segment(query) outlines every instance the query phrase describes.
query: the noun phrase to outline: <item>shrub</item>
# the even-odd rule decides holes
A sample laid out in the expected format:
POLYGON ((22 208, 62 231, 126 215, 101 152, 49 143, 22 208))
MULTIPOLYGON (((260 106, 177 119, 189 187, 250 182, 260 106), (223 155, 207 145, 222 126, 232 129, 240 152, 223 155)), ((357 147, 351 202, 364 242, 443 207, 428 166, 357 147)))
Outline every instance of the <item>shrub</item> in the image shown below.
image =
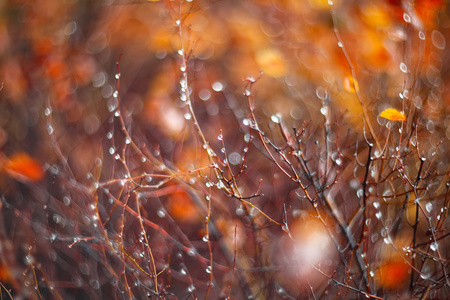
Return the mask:
POLYGON ((449 170, 449 139, 447 49, 449 10, 443 1, 360 2, 338 1, 166 1, 131 2, 41 1, 30 3, 6 2, 0 23, 2 86, 0 145, 2 153, 0 237, 1 241, 0 278, 2 297, 14 299, 195 299, 418 298, 444 298, 449 292, 448 243, 449 170))

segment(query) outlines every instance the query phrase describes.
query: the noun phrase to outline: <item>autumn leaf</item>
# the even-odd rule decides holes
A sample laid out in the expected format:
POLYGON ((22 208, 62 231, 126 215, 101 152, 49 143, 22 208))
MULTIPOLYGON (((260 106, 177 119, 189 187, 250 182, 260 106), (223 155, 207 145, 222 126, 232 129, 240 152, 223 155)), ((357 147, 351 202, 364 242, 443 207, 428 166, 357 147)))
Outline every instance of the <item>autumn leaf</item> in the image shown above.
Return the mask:
POLYGON ((191 224, 197 222, 200 215, 198 210, 196 206, 187 192, 183 191, 178 191, 168 196, 168 200, 167 207, 170 214, 175 220, 185 223, 189 223, 191 224))
POLYGON ((395 109, 391 108, 387 108, 389 109, 386 109, 382 112, 381 112, 379 116, 383 118, 387 119, 391 121, 405 121, 406 119, 405 115, 399 111, 395 109))
POLYGON ((408 280, 410 267, 404 261, 397 259, 393 259, 385 262, 379 269, 377 273, 377 281, 380 286, 386 289, 395 289, 401 287, 408 280))
POLYGON ((36 182, 41 180, 44 176, 44 172, 41 164, 27 154, 21 152, 13 155, 8 159, 4 167, 4 171, 13 178, 19 181, 24 182, 36 182))
POLYGON ((357 81, 351 76, 346 76, 344 79, 344 88, 347 92, 351 93, 355 93, 359 91, 359 86, 357 81))
POLYGON ((268 49, 263 49, 256 52, 255 57, 256 61, 258 65, 264 73, 271 77, 276 78, 280 78, 278 77, 284 76, 287 70, 287 66, 285 61, 281 52, 275 49, 270 48, 268 49))

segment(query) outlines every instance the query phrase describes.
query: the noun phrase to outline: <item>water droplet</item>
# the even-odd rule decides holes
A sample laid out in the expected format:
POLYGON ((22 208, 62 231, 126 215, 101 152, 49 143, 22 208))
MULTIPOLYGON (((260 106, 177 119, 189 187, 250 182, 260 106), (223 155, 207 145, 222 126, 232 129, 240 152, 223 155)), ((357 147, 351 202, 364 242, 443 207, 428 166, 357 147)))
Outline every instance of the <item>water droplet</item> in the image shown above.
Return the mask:
POLYGON ((117 110, 114 112, 114 116, 117 117, 121 116, 120 115, 120 111, 118 110, 117 110))
POLYGON ((183 49, 179 49, 181 50, 178 50, 178 54, 181 56, 183 56, 184 52, 183 49))
POLYGON ((326 106, 322 106, 320 109, 321 114, 325 116, 326 114, 327 116, 328 111, 328 107, 326 106))
POLYGON ((210 236, 206 235, 205 236, 204 235, 202 239, 203 241, 204 242, 208 242, 209 241, 209 237, 210 236))
POLYGON ((188 292, 191 292, 195 291, 196 288, 192 285, 191 284, 188 288, 188 292))
POLYGON ((281 122, 281 114, 279 113, 277 113, 271 116, 271 121, 278 124, 281 122))
POLYGON ((112 147, 110 147, 109 150, 109 154, 112 155, 115 153, 115 149, 112 147))
POLYGON ((51 107, 47 107, 44 112, 45 116, 49 116, 52 112, 52 111, 51 107))
POLYGON ((384 191, 383 194, 383 198, 386 203, 389 203, 390 202, 392 198, 389 196, 392 196, 393 195, 391 190, 388 189, 384 191))
POLYGON ((427 202, 429 203, 426 203, 425 207, 428 213, 429 213, 431 212, 433 208, 433 204, 431 202, 427 202))
POLYGON ((420 31, 419 30, 418 36, 419 34, 419 38, 422 40, 426 40, 424 39, 426 38, 424 32, 420 31))
POLYGON ((428 120, 428 121, 426 125, 427 130, 431 133, 433 133, 435 129, 435 126, 433 121, 432 120, 428 120))
POLYGON ((403 18, 406 23, 410 23, 411 21, 411 17, 406 13, 404 13, 403 16, 403 18))
POLYGON ((121 159, 120 158, 120 155, 117 153, 114 158, 117 160, 121 159))
POLYGON ((90 280, 89 283, 90 284, 92 288, 97 289, 101 288, 100 287, 99 281, 95 280, 90 280))
POLYGON ((236 165, 240 164, 242 159, 240 154, 236 152, 232 152, 228 157, 229 161, 232 165, 236 165))
POLYGON ((190 120, 192 117, 193 116, 189 113, 185 113, 184 116, 184 117, 186 120, 190 120))
POLYGON ((376 202, 373 203, 374 208, 378 210, 380 207, 380 203, 376 201, 376 202))
POLYGON ((223 91, 224 87, 224 85, 220 82, 216 81, 218 82, 214 82, 212 85, 212 89, 217 92, 223 91))
POLYGON ((131 143, 131 138, 129 137, 128 136, 125 140, 125 144, 127 144, 127 145, 131 143))
POLYGON ((223 136, 221 133, 218 137, 218 140, 222 141, 223 140, 223 136))
POLYGON ((205 101, 209 100, 211 96, 211 92, 210 91, 206 89, 202 89, 199 93, 199 98, 204 101, 205 101))
POLYGON ((53 134, 54 130, 53 126, 49 124, 48 126, 47 124, 47 132, 49 135, 53 134))
POLYGON ((358 198, 362 198, 364 193, 363 189, 361 188, 357 190, 357 196, 358 198))
POLYGON ((343 46, 342 42, 338 42, 338 47, 342 48, 343 46))
POLYGON ((430 249, 433 251, 437 251, 439 246, 438 243, 434 242, 432 244, 431 242, 430 249))
POLYGON ((317 87, 316 91, 316 95, 319 99, 323 100, 327 98, 327 92, 325 88, 321 86, 317 87))
POLYGON ((116 98, 118 97, 119 93, 116 89, 113 94, 113 97, 116 98))
POLYGON ((158 210, 157 213, 158 217, 163 218, 165 218, 166 215, 164 211, 162 210, 158 210))
POLYGON ((205 271, 205 272, 209 274, 213 271, 212 270, 211 266, 208 266, 205 271))
POLYGON ((407 73, 408 71, 408 69, 405 63, 403 62, 401 62, 400 65, 400 69, 403 73, 407 73))
POLYGON ((238 216, 242 216, 244 213, 244 211, 242 207, 240 207, 236 209, 236 213, 238 216))
POLYGON ((64 196, 63 199, 63 203, 67 206, 69 206, 71 202, 71 198, 68 196, 64 196))
POLYGON ((184 64, 180 66, 180 70, 181 72, 185 72, 186 70, 186 64, 185 66, 184 64))
POLYGON ((382 215, 381 211, 378 211, 375 215, 375 216, 377 219, 381 219, 382 215))
POLYGON ((446 41, 444 35, 440 32, 436 30, 433 30, 431 35, 431 39, 434 46, 437 48, 442 50, 445 49, 446 45, 446 41))

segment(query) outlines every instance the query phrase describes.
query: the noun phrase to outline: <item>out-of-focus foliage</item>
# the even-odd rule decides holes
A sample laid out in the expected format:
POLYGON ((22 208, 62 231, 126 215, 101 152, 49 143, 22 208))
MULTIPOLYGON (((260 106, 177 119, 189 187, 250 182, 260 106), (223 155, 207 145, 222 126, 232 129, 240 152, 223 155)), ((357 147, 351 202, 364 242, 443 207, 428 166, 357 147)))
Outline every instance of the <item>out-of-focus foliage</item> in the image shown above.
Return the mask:
POLYGON ((449 293, 448 235, 450 120, 450 80, 449 65, 450 9, 445 1, 253 0, 246 1, 216 0, 171 1, 87 0, 8 0, 0 2, 0 144, 1 158, 0 279, 2 296, 18 299, 147 299, 205 298, 214 299, 298 299, 316 296, 402 298, 443 297, 449 293))

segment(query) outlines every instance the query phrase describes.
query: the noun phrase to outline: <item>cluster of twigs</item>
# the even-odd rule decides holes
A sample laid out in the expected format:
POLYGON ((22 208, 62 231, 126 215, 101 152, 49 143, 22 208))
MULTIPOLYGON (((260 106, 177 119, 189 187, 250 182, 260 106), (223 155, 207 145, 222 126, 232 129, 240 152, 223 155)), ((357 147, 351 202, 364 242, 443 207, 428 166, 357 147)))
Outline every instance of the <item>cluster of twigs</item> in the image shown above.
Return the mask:
POLYGON ((275 113, 270 120, 260 115, 257 90, 260 78, 249 77, 244 80, 240 102, 223 86, 214 90, 225 104, 228 115, 226 122, 208 120, 198 108, 194 95, 195 79, 192 69, 194 41, 188 43, 189 29, 185 16, 185 3, 181 2, 178 10, 172 7, 180 46, 173 58, 180 71, 180 97, 176 100, 186 119, 186 139, 168 152, 151 133, 152 129, 139 128, 121 96, 121 56, 117 61, 116 86, 107 108, 109 112, 93 170, 83 179, 77 178, 58 139, 61 132, 50 101, 45 106, 46 125, 51 149, 59 161, 46 166, 48 177, 46 184, 17 184, 17 194, 2 197, 2 211, 9 228, 2 228, 3 264, 14 270, 0 277, 2 295, 6 298, 75 299, 253 299, 350 298, 384 299, 391 296, 418 298, 444 298, 450 288, 447 248, 448 244, 449 171, 448 160, 442 160, 449 142, 443 137, 433 144, 428 141, 431 133, 423 124, 425 116, 410 101, 420 89, 410 82, 419 81, 420 74, 409 74, 405 84, 402 102, 407 119, 403 122, 386 121, 385 126, 374 126, 376 117, 370 115, 373 104, 358 93, 356 72, 339 31, 332 2, 331 13, 336 37, 349 68, 358 101, 362 108, 362 129, 353 130, 343 123, 346 119, 333 102, 333 93, 318 88, 316 101, 321 103, 315 119, 296 124, 275 113), (176 166, 173 156, 190 146, 199 160, 192 162, 186 170, 176 166), (316 239, 317 260, 298 254, 316 239), (309 222, 313 225, 311 238, 300 228, 309 222), (391 285, 392 273, 398 274, 398 281, 391 285), (7 237, 6 231, 16 232, 14 238, 7 237))

